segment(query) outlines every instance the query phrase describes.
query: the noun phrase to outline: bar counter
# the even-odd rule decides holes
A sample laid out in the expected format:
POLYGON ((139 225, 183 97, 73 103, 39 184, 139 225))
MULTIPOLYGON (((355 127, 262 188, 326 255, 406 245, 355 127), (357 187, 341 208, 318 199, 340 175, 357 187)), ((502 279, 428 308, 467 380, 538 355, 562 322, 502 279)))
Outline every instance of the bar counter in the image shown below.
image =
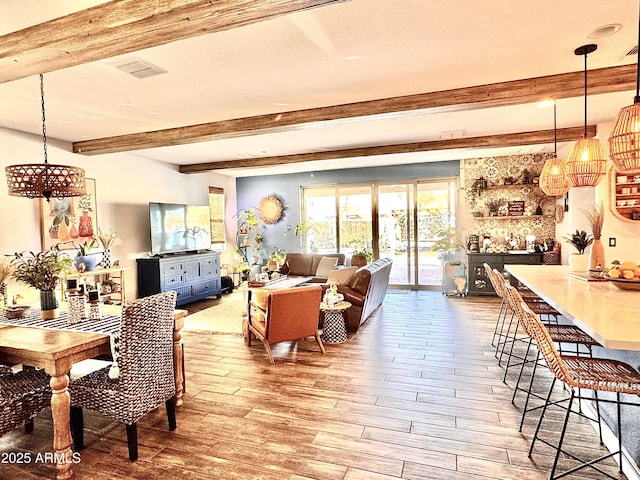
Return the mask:
POLYGON ((569 276, 569 266, 557 265, 505 265, 505 270, 534 292, 606 348, 612 349, 640 351, 640 291, 625 291, 619 289, 609 281, 588 281, 569 276))

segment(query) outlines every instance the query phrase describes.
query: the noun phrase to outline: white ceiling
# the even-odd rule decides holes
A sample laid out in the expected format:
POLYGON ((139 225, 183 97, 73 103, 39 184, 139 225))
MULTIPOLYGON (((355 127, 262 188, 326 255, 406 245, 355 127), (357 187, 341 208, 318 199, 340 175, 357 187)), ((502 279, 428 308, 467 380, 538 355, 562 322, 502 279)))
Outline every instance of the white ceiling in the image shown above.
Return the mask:
MULTIPOLYGON (((45 85, 48 136, 71 142, 194 124, 500 82, 582 70, 584 59, 573 54, 575 48, 586 43, 598 43, 598 50, 588 57, 589 69, 634 63, 637 58, 624 56, 638 41, 638 4, 630 0, 484 0, 352 0, 243 27, 184 40, 46 74, 45 85), (114 63, 135 56, 169 71, 163 75, 137 80, 115 68, 114 63), (596 28, 611 23, 623 24, 617 35, 591 40, 587 35, 596 28)), ((441 139, 441 132, 462 131, 466 137, 553 128, 553 111, 533 104, 426 115, 419 114, 388 120, 366 118, 345 125, 304 129, 186 145, 135 151, 134 155, 179 165, 441 139)), ((277 167, 225 170, 219 173, 237 176, 453 159, 493 154, 527 153, 553 147, 548 145, 487 151, 439 151, 389 156, 320 161, 277 167)), ((0 84, 0 126, 36 134, 42 133, 38 80, 37 76, 0 84)), ((102 2, 94 0, 4 0, 0 2, 0 36, 102 2)), ((611 122, 620 108, 633 102, 632 92, 589 96, 588 123, 611 122)), ((583 97, 558 101, 558 128, 583 125, 583 97)))

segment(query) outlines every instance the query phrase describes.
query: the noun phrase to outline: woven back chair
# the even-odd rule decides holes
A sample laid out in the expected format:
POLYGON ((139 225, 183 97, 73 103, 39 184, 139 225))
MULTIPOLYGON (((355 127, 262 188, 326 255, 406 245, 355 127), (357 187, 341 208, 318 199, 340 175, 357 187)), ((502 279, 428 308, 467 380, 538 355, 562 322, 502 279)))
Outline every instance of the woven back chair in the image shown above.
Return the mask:
POLYGON ((496 275, 497 271, 494 271, 489 264, 483 263, 486 275, 501 301, 499 312, 497 317, 493 335, 491 345, 496 347, 496 337, 501 338, 501 334, 506 318, 507 312, 503 290, 503 282, 496 279, 496 275))
MULTIPOLYGON (((635 403, 621 401, 621 394, 640 395, 640 374, 630 365, 616 360, 566 355, 560 353, 556 347, 548 329, 526 303, 522 301, 521 306, 523 319, 548 367, 555 377, 550 388, 529 449, 530 458, 537 440, 556 449, 556 453, 550 476, 552 480, 568 475, 584 468, 592 468, 607 477, 614 479, 620 478, 601 469, 598 464, 608 458, 618 455, 619 473, 622 473, 623 458, 622 443, 621 405, 639 406, 635 403), (586 416, 581 412, 572 410, 573 400, 582 398, 581 389, 591 390, 595 393, 600 391, 616 393, 615 399, 586 397, 595 401, 597 407, 601 401, 617 404, 617 426, 618 450, 591 460, 584 460, 563 449, 563 442, 571 413, 586 416), (556 380, 563 382, 569 388, 570 396, 562 401, 569 402, 565 408, 565 417, 559 439, 556 444, 539 436, 542 423, 545 417, 546 409, 551 405, 559 405, 561 401, 551 401, 551 396, 556 380), (562 453, 579 462, 578 466, 556 475, 558 461, 562 453)), ((598 418, 593 420, 600 422, 598 407, 598 418)))
POLYGON ((76 449, 82 448, 82 407, 97 411, 110 418, 126 424, 130 460, 137 460, 137 434, 136 421, 165 402, 170 430, 175 430, 175 387, 173 363, 173 335, 176 294, 173 290, 137 300, 124 308, 121 323, 118 360, 119 376, 113 379, 109 377, 109 366, 94 372, 71 382, 70 387, 72 410, 72 427, 76 449))
POLYGON ((0 365, 0 436, 24 424, 26 432, 31 432, 33 428, 33 417, 42 411, 50 407, 51 391, 49 384, 50 378, 43 370, 30 369, 13 373, 9 366, 0 365))
POLYGON ((249 306, 248 325, 248 345, 251 346, 251 336, 252 332, 263 344, 271 363, 275 364, 270 346, 279 342, 296 340, 313 336, 324 355, 325 351, 318 329, 318 325, 322 288, 318 285, 277 290, 256 290, 249 306))

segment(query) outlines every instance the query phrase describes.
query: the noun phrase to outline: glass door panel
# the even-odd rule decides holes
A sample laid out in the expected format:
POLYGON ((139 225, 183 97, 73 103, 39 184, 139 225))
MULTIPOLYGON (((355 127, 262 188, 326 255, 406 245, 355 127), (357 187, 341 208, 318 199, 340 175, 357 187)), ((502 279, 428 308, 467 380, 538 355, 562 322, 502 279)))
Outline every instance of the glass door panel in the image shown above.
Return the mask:
POLYGON ((364 186, 342 187, 338 188, 339 202, 339 227, 338 231, 339 251, 346 254, 348 258, 354 250, 365 247, 369 249, 373 249, 372 202, 372 188, 369 184, 364 186))
POLYGON ((405 285, 414 285, 416 272, 415 266, 414 225, 413 184, 399 184, 397 185, 379 185, 377 199, 378 207, 378 226, 379 234, 378 239, 379 258, 389 257, 393 259, 392 269, 390 275, 390 284, 405 285))
POLYGON ((417 184, 417 208, 418 286, 425 286, 440 287, 442 283, 442 265, 437 252, 433 252, 431 249, 440 230, 456 226, 455 211, 455 182, 451 180, 431 181, 417 184))
POLYGON ((304 218, 307 225, 306 231, 306 235, 302 235, 301 241, 303 242, 301 251, 309 253, 330 253, 337 252, 336 211, 336 187, 327 187, 325 188, 313 188, 304 190, 304 218))

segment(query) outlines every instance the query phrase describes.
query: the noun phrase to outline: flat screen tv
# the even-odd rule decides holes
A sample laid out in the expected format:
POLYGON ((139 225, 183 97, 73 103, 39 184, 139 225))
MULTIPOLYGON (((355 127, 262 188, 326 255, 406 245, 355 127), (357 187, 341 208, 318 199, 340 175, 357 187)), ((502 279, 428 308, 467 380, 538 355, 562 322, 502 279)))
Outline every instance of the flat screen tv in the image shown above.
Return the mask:
POLYGON ((163 254, 210 249, 211 244, 209 206, 179 204, 159 203, 150 202, 149 209, 151 236, 151 248, 153 254, 163 254))

